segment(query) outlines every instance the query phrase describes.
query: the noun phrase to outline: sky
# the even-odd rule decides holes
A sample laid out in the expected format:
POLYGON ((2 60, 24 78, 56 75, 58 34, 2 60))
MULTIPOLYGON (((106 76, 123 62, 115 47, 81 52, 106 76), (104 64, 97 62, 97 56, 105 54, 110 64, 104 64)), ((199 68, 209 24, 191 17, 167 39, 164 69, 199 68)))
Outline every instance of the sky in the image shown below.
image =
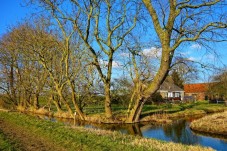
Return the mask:
POLYGON ((29 12, 31 12, 32 9, 28 7, 25 7, 25 2, 24 4, 23 0, 1 0, 0 3, 0 19, 1 17, 0 24, 0 35, 1 35, 7 32, 8 27, 11 26, 16 25, 17 22, 22 20, 24 18, 28 16, 29 12))
MULTIPOLYGON (((0 19, 1 17, 0 24, 0 36, 7 32, 8 28, 15 25, 19 22, 20 22, 25 18, 29 16, 34 11, 31 7, 25 6, 24 0, 1 0, 0 3, 0 19)), ((200 61, 202 60, 206 62, 208 62, 212 64, 215 64, 220 67, 227 65, 227 42, 220 44, 215 44, 214 48, 218 53, 216 57, 213 53, 207 54, 205 54, 205 50, 204 49, 201 45, 194 43, 185 47, 183 52, 180 53, 182 53, 189 58, 196 61, 200 61)), ((154 50, 153 46, 144 50, 144 54, 145 53, 149 54, 149 50, 154 50)), ((116 65, 116 69, 118 67, 117 63, 116 65)), ((200 81, 203 82, 203 80, 200 81)))

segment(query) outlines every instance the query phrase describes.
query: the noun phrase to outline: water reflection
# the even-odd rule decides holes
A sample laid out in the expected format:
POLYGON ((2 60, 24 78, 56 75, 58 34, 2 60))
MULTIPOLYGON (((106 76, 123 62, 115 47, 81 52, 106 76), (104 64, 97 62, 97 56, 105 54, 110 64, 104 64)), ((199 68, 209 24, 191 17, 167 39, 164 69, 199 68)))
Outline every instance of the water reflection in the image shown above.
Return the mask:
POLYGON ((39 118, 50 120, 54 122, 61 122, 67 125, 71 125, 82 126, 86 128, 92 128, 110 130, 115 131, 119 131, 126 134, 137 135, 148 138, 154 138, 167 141, 171 141, 180 143, 193 145, 197 144, 199 145, 211 147, 217 150, 218 150, 222 151, 227 150, 227 138, 223 137, 221 138, 217 138, 217 136, 205 136, 203 133, 202 135, 194 132, 189 128, 189 125, 192 120, 193 119, 181 120, 177 120, 172 124, 166 125, 156 125, 151 123, 129 124, 99 124, 91 123, 80 121, 76 121, 69 119, 65 119, 55 118, 44 116, 39 116, 39 118))
POLYGON ((179 142, 183 143, 184 144, 196 144, 200 141, 198 137, 195 135, 193 135, 188 125, 188 123, 183 120, 179 120, 174 123, 170 125, 155 126, 157 127, 151 126, 141 127, 143 130, 143 136, 146 137, 151 138, 156 138, 168 141, 179 142))
POLYGON ((211 147, 215 149, 220 151, 224 151, 227 150, 227 138, 223 137, 225 136, 217 138, 217 135, 210 136, 206 134, 205 136, 203 133, 203 135, 193 132, 189 127, 190 122, 186 120, 177 120, 177 121, 170 125, 163 125, 159 126, 149 125, 142 126, 141 128, 143 135, 143 137, 151 138, 162 139, 160 140, 171 141, 186 144, 195 145, 199 145, 204 146, 211 147))
POLYGON ((189 127, 188 123, 182 120, 179 120, 177 121, 173 124, 171 125, 163 126, 163 130, 165 134, 165 136, 169 138, 173 141, 176 142, 180 142, 184 144, 196 144, 199 140, 199 138, 195 135, 193 135, 189 127))

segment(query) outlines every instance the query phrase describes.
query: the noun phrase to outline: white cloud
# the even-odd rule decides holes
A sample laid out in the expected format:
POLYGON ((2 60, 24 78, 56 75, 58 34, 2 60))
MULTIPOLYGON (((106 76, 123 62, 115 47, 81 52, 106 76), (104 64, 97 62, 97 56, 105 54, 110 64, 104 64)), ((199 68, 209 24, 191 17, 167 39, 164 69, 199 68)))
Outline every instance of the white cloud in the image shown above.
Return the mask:
POLYGON ((160 48, 158 48, 152 47, 148 49, 144 49, 142 52, 143 55, 149 57, 156 58, 160 58, 161 57, 161 53, 162 49, 160 48))
MULTIPOLYGON (((115 68, 119 68, 123 65, 118 61, 113 61, 112 63, 112 67, 115 68)), ((100 64, 104 67, 107 67, 108 63, 109 62, 101 59, 99 60, 100 64)))
POLYGON ((201 49, 203 47, 199 44, 194 44, 189 47, 192 49, 201 49))
POLYGON ((198 61, 198 58, 192 57, 190 57, 185 60, 192 61, 198 61))
POLYGON ((113 64, 113 68, 120 68, 122 66, 120 62, 118 61, 113 61, 112 66, 113 64))

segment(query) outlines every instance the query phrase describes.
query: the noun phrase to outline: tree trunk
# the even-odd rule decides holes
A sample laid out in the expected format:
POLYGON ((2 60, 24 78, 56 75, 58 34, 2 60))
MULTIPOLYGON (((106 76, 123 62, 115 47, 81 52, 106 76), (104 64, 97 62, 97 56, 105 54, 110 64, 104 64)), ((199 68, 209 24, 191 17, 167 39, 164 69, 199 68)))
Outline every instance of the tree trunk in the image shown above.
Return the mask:
POLYGON ((142 136, 142 134, 141 130, 139 126, 139 124, 128 124, 127 126, 127 130, 128 129, 130 134, 133 135, 137 135, 142 136))
POLYGON ((163 82, 168 74, 169 69, 172 58, 171 56, 168 56, 168 51, 164 51, 166 50, 164 48, 163 51, 161 63, 160 67, 158 71, 158 72, 151 83, 147 85, 147 87, 143 89, 145 90, 139 91, 140 95, 136 98, 134 106, 128 111, 130 111, 128 116, 126 120, 126 123, 134 123, 139 122, 139 118, 141 114, 142 110, 143 107, 147 99, 152 95, 158 90, 160 86, 163 82))
POLYGON ((50 100, 52 100, 57 109, 57 112, 62 112, 61 105, 59 101, 60 100, 55 100, 54 96, 52 94, 50 100))
POLYGON ((39 97, 39 94, 35 94, 34 98, 34 102, 33 103, 35 104, 33 104, 36 110, 37 109, 39 108, 39 99, 38 101, 39 97))
POLYGON ((59 102, 60 101, 53 100, 53 102, 55 105, 57 109, 57 112, 62 112, 61 106, 59 102))
POLYGON ((14 71, 13 62, 10 67, 9 82, 9 84, 11 96, 12 99, 14 104, 17 105, 18 105, 18 101, 17 103, 16 99, 17 101, 16 97, 16 93, 14 87, 14 73, 13 69, 14 71))
POLYGON ((71 91, 72 100, 74 107, 76 111, 76 114, 78 114, 81 120, 85 120, 84 115, 79 106, 77 102, 76 101, 76 94, 74 84, 74 82, 69 79, 68 80, 68 84, 70 85, 71 91))
POLYGON ((142 110, 143 107, 145 102, 145 99, 141 97, 139 97, 139 98, 135 100, 135 103, 133 107, 130 111, 128 116, 125 122, 126 123, 134 123, 139 122, 140 117, 142 110))
POLYGON ((70 106, 62 94, 62 93, 61 89, 60 89, 56 87, 59 97, 60 97, 60 101, 63 102, 66 107, 68 111, 71 115, 72 116, 73 116, 73 112, 70 106))
POLYGON ((105 113, 106 117, 111 119, 112 117, 111 101, 110 90, 110 84, 106 84, 105 87, 105 113))
POLYGON ((72 92, 72 99, 76 112, 76 114, 78 114, 81 120, 85 120, 83 112, 81 110, 76 102, 76 96, 75 92, 72 91, 71 94, 72 92))

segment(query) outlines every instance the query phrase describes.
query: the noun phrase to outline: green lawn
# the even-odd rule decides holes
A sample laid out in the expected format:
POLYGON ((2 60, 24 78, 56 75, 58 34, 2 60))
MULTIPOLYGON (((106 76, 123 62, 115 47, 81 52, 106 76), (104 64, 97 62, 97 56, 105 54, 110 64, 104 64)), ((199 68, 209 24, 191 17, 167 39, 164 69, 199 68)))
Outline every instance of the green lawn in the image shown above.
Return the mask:
POLYGON ((13 144, 9 142, 9 141, 5 136, 1 130, 0 131, 0 150, 3 151, 19 151, 19 149, 15 149, 13 144))
MULTIPOLYGON (((150 114, 163 112, 168 113, 174 113, 190 109, 197 110, 203 110, 208 113, 215 112, 223 111, 227 109, 227 107, 223 104, 209 104, 209 102, 207 101, 199 101, 195 102, 187 103, 182 103, 174 104, 168 103, 157 105, 150 105, 146 104, 143 108, 142 113, 142 115, 148 115, 150 114)), ((104 111, 104 107, 102 106, 88 106, 84 108, 85 113, 90 114, 94 114, 103 113, 104 111)), ((114 112, 119 112, 126 113, 127 108, 120 105, 115 105, 117 104, 111 106, 114 112)))

